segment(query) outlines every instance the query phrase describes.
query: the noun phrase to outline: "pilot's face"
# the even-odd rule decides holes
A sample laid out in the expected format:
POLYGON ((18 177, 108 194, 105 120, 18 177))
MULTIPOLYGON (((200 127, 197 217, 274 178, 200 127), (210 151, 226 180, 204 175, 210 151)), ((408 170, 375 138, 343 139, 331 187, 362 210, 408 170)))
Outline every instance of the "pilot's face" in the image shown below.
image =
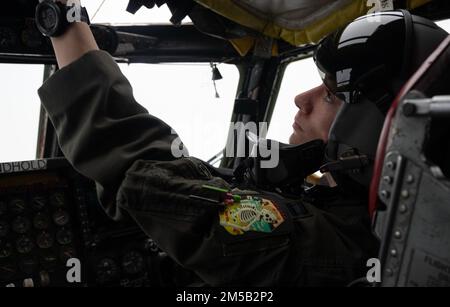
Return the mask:
POLYGON ((290 138, 290 144, 302 144, 313 140, 320 139, 327 142, 330 128, 337 113, 343 102, 330 93, 323 84, 306 92, 302 93, 295 97, 295 103, 299 110, 295 117, 295 121, 293 125, 294 131, 290 138))

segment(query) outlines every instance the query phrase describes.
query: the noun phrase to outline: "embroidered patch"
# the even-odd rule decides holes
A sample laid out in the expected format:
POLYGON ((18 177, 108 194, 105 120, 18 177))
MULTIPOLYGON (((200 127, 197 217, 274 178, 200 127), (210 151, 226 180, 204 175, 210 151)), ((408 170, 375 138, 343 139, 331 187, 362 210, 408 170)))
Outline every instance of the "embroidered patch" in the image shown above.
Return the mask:
POLYGON ((271 232, 285 221, 283 217, 273 202, 269 200, 250 196, 244 196, 241 201, 227 206, 220 214, 220 225, 224 227, 231 235, 241 235, 249 231, 269 233, 271 232))

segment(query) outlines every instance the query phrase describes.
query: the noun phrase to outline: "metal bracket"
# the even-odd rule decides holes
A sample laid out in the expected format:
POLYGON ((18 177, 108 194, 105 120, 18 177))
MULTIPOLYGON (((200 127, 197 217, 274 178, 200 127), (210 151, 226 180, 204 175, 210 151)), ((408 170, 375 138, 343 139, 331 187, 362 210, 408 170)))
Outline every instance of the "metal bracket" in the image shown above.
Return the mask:
POLYGON ((272 52, 274 43, 274 39, 266 36, 259 36, 256 41, 256 42, 253 55, 256 57, 264 59, 270 59, 272 56, 272 52))
POLYGON ((450 96, 436 96, 432 98, 406 99, 402 108, 403 114, 407 117, 423 116, 438 117, 450 117, 450 96))

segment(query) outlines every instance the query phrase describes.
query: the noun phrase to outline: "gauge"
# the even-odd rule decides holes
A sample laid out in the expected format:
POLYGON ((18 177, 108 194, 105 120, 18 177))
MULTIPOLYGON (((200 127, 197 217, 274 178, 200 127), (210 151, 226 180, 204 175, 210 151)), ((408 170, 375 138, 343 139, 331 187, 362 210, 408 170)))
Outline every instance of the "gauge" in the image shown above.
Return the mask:
POLYGON ((105 258, 101 260, 97 264, 96 268, 96 272, 98 280, 101 283, 105 283, 114 280, 119 274, 119 268, 114 260, 110 258, 105 258))
POLYGON ((59 244, 63 245, 67 245, 71 243, 72 241, 72 233, 69 229, 61 228, 56 234, 56 239, 59 244))
POLYGON ((17 35, 12 29, 4 27, 0 27, 0 48, 11 48, 17 45, 17 35))
POLYGON ((32 208, 38 211, 39 211, 45 208, 47 203, 47 201, 46 197, 41 196, 37 196, 32 198, 31 203, 32 208))
POLYGON ((41 230, 47 229, 49 225, 49 218, 47 215, 40 213, 39 213, 34 217, 33 222, 33 224, 36 229, 41 230))
POLYGON ((61 192, 54 192, 50 197, 50 204, 55 207, 64 207, 65 205, 65 197, 63 193, 61 192))
POLYGON ((47 232, 43 232, 39 234, 36 239, 36 242, 39 248, 43 249, 47 249, 53 246, 54 242, 54 239, 52 235, 47 232))
POLYGON ((150 250, 150 251, 155 253, 159 251, 159 249, 155 242, 151 239, 150 238, 146 240, 145 245, 145 249, 150 250))
POLYGON ((13 231, 19 234, 25 234, 31 227, 31 223, 27 218, 19 216, 12 222, 12 227, 13 231))
POLYGON ((0 240, 0 259, 9 257, 12 253, 13 249, 11 244, 9 242, 0 240))
POLYGON ((3 201, 0 201, 0 216, 4 215, 5 213, 6 215, 7 209, 7 203, 3 201))
POLYGON ((0 221, 0 237, 4 237, 8 234, 9 230, 9 224, 5 221, 0 221))
POLYGON ((65 226, 69 221, 69 215, 66 211, 62 210, 57 210, 53 215, 53 220, 56 225, 61 226, 65 226))
POLYGON ((33 242, 29 237, 23 236, 17 240, 16 243, 16 248, 19 253, 24 254, 31 252, 34 247, 34 243, 33 242))
POLYGON ((38 267, 38 262, 36 259, 32 258, 24 258, 26 259, 22 259, 19 263, 19 267, 22 272, 26 274, 30 275, 37 271, 38 267))
POLYGON ((63 263, 66 264, 68 259, 74 258, 76 257, 76 253, 75 249, 71 246, 67 246, 63 247, 60 253, 60 258, 63 263))
POLYGON ((14 199, 10 201, 9 205, 10 211, 14 214, 20 214, 24 212, 26 207, 25 201, 22 199, 14 199))
POLYGON ((129 274, 133 275, 143 271, 145 268, 145 260, 142 254, 138 252, 134 251, 131 251, 123 256, 122 265, 123 270, 128 274, 129 274))
POLYGON ((13 264, 7 263, 3 264, 0 264, 0 280, 3 281, 9 281, 16 273, 16 268, 13 264))

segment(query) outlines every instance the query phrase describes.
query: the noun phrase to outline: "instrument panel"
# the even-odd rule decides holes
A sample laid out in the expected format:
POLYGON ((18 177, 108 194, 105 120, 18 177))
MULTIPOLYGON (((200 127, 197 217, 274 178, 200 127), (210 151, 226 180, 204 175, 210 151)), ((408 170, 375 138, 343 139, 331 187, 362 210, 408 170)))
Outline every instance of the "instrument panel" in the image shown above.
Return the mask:
POLYGON ((186 286, 197 280, 194 274, 175 264, 131 219, 116 223, 107 217, 97 200, 94 183, 74 171, 65 159, 53 159, 0 164, 0 286, 15 287, 55 287, 118 286, 127 287, 150 286, 186 286), (79 263, 79 271, 80 279, 75 281, 68 277, 72 268, 69 259, 76 259, 79 263))

